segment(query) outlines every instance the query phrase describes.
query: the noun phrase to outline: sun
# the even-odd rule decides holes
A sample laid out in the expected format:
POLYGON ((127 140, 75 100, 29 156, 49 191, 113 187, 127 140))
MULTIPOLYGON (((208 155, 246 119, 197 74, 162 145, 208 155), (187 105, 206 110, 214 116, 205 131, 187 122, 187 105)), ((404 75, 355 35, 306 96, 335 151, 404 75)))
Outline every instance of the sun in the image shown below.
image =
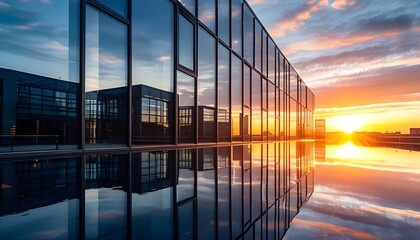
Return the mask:
POLYGON ((351 133, 357 130, 361 127, 362 123, 361 119, 358 117, 353 115, 350 115, 346 116, 342 116, 336 117, 334 123, 335 127, 342 131, 349 133, 351 133))

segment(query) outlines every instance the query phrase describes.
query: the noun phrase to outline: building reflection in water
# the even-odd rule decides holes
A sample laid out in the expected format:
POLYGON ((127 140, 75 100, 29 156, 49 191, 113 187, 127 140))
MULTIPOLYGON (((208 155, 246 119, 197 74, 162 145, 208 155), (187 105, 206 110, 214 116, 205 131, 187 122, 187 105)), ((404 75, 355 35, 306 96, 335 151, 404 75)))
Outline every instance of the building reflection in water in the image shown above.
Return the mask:
POLYGON ((282 142, 280 143, 256 144, 207 148, 142 152, 127 154, 91 155, 62 158, 31 158, 0 162, 1 193, 0 198, 0 236, 5 239, 17 238, 28 239, 50 238, 63 239, 124 239, 128 237, 135 239, 235 239, 239 237, 246 239, 280 239, 289 227, 289 224, 312 194, 314 187, 314 142, 282 142))

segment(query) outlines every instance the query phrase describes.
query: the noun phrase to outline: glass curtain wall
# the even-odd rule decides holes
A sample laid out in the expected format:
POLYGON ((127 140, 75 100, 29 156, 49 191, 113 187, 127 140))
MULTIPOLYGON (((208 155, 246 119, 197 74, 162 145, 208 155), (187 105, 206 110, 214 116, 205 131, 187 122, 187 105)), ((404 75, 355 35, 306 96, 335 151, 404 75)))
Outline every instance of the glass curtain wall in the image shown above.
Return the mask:
POLYGON ((128 64, 127 49, 127 25, 92 7, 88 6, 86 10, 86 70, 85 91, 86 95, 85 104, 85 141, 87 145, 104 146, 117 144, 124 145, 127 143, 127 125, 128 121, 127 96, 127 78, 128 74, 127 69, 128 64))

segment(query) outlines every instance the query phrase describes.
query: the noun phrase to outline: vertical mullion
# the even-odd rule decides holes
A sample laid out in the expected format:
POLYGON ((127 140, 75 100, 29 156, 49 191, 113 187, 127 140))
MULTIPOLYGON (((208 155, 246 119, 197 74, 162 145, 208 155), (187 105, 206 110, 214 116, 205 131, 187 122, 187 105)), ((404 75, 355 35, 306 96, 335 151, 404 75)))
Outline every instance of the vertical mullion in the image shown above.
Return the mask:
MULTIPOLYGON (((174 127, 173 138, 173 142, 177 145, 179 141, 179 119, 178 112, 179 106, 178 108, 179 103, 177 95, 177 74, 179 46, 178 42, 178 34, 179 28, 178 30, 179 23, 178 25, 179 15, 179 3, 176 3, 174 9, 174 25, 173 23, 174 31, 174 64, 173 72, 174 80, 173 78, 174 84, 174 102, 173 100, 174 118, 172 123, 173 129, 174 127)), ((171 121, 171 119, 168 120, 171 121)))
POLYGON ((81 132, 80 139, 80 147, 83 151, 85 148, 85 136, 86 132, 85 123, 85 101, 86 97, 85 90, 85 58, 86 36, 86 0, 81 0, 80 5, 80 37, 79 42, 80 40, 79 49, 80 47, 79 57, 80 63, 79 67, 80 69, 79 73, 80 77, 79 81, 80 83, 80 100, 79 105, 80 103, 80 109, 79 113, 80 117, 80 128, 81 132))
MULTIPOLYGON (((86 0, 81 0, 80 3, 79 15, 80 13, 79 22, 80 31, 79 46, 79 64, 80 72, 79 70, 80 94, 80 106, 79 115, 81 135, 79 137, 79 145, 83 152, 85 148, 85 97, 85 57, 86 17, 86 0)), ((85 170, 84 172, 85 164, 85 160, 83 155, 77 159, 80 161, 80 166, 78 170, 80 171, 80 179, 79 177, 80 185, 79 222, 79 237, 81 240, 85 239, 85 170)))
POLYGON ((128 108, 127 115, 128 121, 128 125, 126 131, 128 135, 128 145, 127 145, 131 150, 132 144, 132 109, 133 111, 132 104, 132 7, 131 0, 128 0, 127 5, 128 3, 127 10, 127 16, 129 20, 129 23, 127 27, 128 32, 127 40, 128 38, 127 49, 127 55, 128 61, 127 72, 128 76, 127 77, 128 99, 128 105, 127 103, 128 108))

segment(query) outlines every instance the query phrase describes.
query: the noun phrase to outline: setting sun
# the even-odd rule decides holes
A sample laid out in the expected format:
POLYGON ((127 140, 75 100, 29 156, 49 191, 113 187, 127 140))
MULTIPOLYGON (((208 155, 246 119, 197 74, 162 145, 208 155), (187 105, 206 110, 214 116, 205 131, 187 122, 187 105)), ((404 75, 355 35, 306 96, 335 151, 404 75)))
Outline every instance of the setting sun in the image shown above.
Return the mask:
POLYGON ((360 118, 356 116, 350 115, 346 116, 339 116, 332 119, 332 124, 339 130, 349 133, 351 133, 357 130, 362 126, 362 122, 360 118))

